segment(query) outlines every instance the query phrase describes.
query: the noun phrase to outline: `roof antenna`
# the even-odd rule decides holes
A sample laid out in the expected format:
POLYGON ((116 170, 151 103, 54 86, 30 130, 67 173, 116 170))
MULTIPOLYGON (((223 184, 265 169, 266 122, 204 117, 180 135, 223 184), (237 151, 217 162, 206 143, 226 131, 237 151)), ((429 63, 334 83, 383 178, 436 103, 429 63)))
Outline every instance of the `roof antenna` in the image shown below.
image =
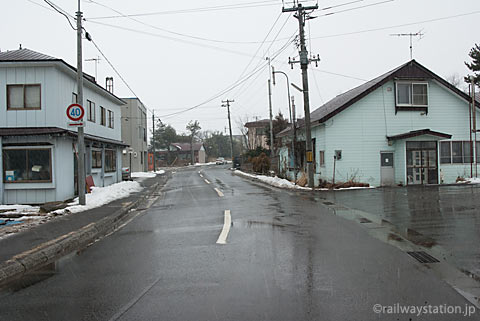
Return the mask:
POLYGON ((422 33, 423 29, 415 33, 406 33, 390 34, 390 36, 399 36, 397 37, 405 36, 409 36, 410 38, 410 60, 413 60, 413 49, 412 38, 415 37, 419 37, 419 40, 421 40, 424 35, 424 33, 422 33))
POLYGON ((19 44, 19 50, 22 50, 22 44, 19 44))

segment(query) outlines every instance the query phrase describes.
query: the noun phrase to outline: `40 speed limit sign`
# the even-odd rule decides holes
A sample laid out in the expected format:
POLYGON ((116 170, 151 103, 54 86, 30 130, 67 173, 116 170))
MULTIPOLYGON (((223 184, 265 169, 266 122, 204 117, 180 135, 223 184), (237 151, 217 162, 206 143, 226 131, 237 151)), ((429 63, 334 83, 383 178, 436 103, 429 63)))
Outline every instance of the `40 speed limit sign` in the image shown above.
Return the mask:
POLYGON ((82 120, 84 116, 85 112, 84 109, 81 105, 77 104, 72 104, 67 107, 66 113, 68 118, 71 122, 69 122, 69 126, 83 126, 83 122, 82 120))

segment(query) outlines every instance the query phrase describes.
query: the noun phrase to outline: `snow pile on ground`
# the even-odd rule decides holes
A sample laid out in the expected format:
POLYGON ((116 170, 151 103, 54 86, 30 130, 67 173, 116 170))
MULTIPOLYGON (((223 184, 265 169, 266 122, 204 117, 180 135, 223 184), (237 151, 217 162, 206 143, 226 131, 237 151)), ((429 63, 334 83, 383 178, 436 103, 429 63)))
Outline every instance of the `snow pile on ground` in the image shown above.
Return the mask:
POLYGON ((31 212, 38 212, 39 208, 40 207, 25 205, 0 205, 0 211, 3 213, 8 213, 8 214, 12 213, 31 212))
MULTIPOLYGON (((273 177, 262 175, 258 175, 250 174, 243 172, 239 170, 234 171, 243 176, 253 178, 268 184, 276 187, 293 189, 304 190, 312 190, 312 188, 299 186, 288 180, 277 177, 273 177)), ((371 186, 369 187, 352 187, 335 189, 336 191, 341 190, 350 190, 359 189, 376 188, 371 186)), ((323 190, 327 191, 330 189, 324 188, 315 188, 315 190, 323 190)))
POLYGON ((161 175, 165 174, 165 170, 159 170, 155 172, 156 174, 161 175))
POLYGON ((296 185, 288 180, 277 177, 271 177, 263 175, 258 175, 250 174, 243 172, 239 170, 236 170, 235 173, 237 173, 243 176, 253 178, 261 181, 270 185, 283 188, 298 189, 307 190, 311 190, 311 188, 303 187, 296 185))
POLYGON ((156 173, 150 172, 132 172, 131 175, 132 178, 151 178, 156 176, 156 173))
POLYGON ((210 162, 206 163, 195 163, 194 167, 195 166, 197 167, 200 166, 210 165, 214 165, 217 163, 215 162, 210 162))
POLYGON ((459 184, 480 184, 480 178, 472 177, 474 178, 468 178, 464 180, 456 182, 459 184))
POLYGON ((132 193, 141 191, 143 188, 138 182, 132 181, 126 181, 118 183, 105 187, 92 187, 92 192, 86 195, 86 205, 78 205, 78 198, 75 199, 74 202, 70 203, 68 207, 62 210, 55 211, 55 213, 64 213, 65 211, 73 213, 76 213, 99 207, 104 205, 115 200, 129 196, 132 193))

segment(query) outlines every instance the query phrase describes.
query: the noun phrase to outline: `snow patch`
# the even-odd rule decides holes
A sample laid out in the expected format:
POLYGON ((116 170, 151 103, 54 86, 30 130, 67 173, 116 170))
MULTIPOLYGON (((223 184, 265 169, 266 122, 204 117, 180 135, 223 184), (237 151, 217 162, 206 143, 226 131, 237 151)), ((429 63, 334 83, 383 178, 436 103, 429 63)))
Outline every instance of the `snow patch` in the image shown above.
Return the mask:
POLYGON ((134 178, 151 178, 156 176, 156 173, 150 172, 133 172, 132 174, 131 172, 131 177, 134 178))
POLYGON ((78 197, 66 208, 61 210, 55 211, 55 213, 63 213, 66 211, 73 213, 76 213, 88 210, 102 206, 115 200, 123 198, 128 196, 132 193, 141 191, 143 188, 138 182, 132 181, 126 181, 118 183, 105 187, 92 187, 92 192, 86 195, 86 205, 78 205, 78 197))
MULTIPOLYGON (((283 188, 303 190, 312 190, 312 188, 299 186, 288 180, 277 177, 277 176, 273 177, 262 175, 258 175, 246 173, 239 170, 234 171, 243 176, 253 178, 273 186, 283 188)), ((354 187, 335 189, 336 190, 346 190, 363 189, 376 188, 371 186, 369 187, 354 187)), ((327 191, 330 189, 324 188, 315 188, 315 190, 320 190, 327 191)))

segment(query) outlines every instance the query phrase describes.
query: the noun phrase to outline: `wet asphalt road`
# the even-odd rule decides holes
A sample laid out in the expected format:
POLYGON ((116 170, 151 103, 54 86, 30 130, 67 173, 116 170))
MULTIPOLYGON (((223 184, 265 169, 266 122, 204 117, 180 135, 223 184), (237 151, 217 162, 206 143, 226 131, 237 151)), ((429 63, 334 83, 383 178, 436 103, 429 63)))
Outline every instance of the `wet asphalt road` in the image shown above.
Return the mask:
POLYGON ((466 300, 422 265, 400 250, 374 239, 354 222, 335 216, 312 194, 279 190, 252 183, 236 176, 222 166, 202 167, 204 178, 199 175, 200 168, 177 171, 165 186, 163 196, 150 208, 142 213, 124 228, 94 244, 81 253, 58 263, 55 274, 41 282, 14 292, 4 292, 0 299, 0 320, 479 320, 479 316, 465 318, 460 315, 429 315, 425 316, 376 314, 372 311, 373 304, 392 305, 398 303, 406 305, 452 305, 465 306, 466 300), (223 227, 225 210, 231 210, 232 225, 225 245, 215 244, 223 227), (215 191, 215 187, 224 193, 223 198, 215 191))
POLYGON ((406 237, 414 241, 419 238, 417 233, 421 234, 426 242, 422 242, 426 248, 440 246, 447 260, 461 269, 476 274, 480 279, 480 185, 461 185, 459 186, 439 186, 391 188, 329 192, 323 194, 327 200, 376 215, 389 221, 406 237), (407 229, 414 230, 408 233, 407 229))

